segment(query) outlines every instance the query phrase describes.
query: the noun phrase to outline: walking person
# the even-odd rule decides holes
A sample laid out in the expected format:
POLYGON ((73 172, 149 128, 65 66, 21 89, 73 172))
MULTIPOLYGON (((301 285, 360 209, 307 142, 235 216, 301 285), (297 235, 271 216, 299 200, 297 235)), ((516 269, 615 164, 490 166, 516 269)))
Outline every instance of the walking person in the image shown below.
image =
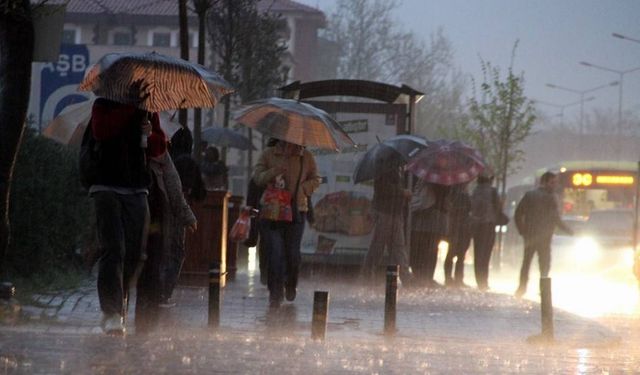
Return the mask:
POLYGON ((411 197, 411 191, 404 188, 401 167, 396 160, 383 160, 382 163, 388 163, 392 165, 379 165, 378 169, 384 171, 379 173, 374 180, 374 192, 372 206, 375 216, 375 227, 371 242, 362 269, 362 274, 366 280, 370 280, 374 278, 377 269, 382 265, 385 249, 389 255, 389 264, 396 264, 400 266, 400 279, 406 283, 411 277, 411 273, 407 251, 405 237, 404 214, 407 203, 411 197))
POLYGON ((102 327, 107 334, 125 334, 125 324, 124 319, 127 313, 129 288, 135 281, 136 270, 144 260, 143 251, 146 242, 149 213, 147 197, 150 181, 150 176, 147 159, 158 156, 166 151, 160 146, 165 143, 165 136, 159 126, 157 113, 152 115, 131 105, 120 103, 99 97, 93 104, 90 124, 83 140, 83 148, 86 140, 91 144, 88 154, 90 159, 90 170, 85 169, 87 164, 81 154, 81 168, 84 184, 88 186, 89 194, 94 203, 97 222, 97 233, 100 255, 97 286, 100 305, 103 315, 102 327))
POLYGON ((446 257, 444 263, 445 285, 456 287, 465 287, 464 281, 464 262, 467 250, 470 244, 471 236, 470 219, 471 203, 469 195, 467 191, 467 184, 460 184, 452 187, 449 197, 450 204, 449 215, 449 222, 447 240, 449 245, 446 257), (455 258, 455 267, 453 266, 455 258))
POLYGON ((540 277, 548 277, 551 264, 551 240, 556 226, 572 236, 574 231, 561 220, 558 204, 554 193, 557 187, 557 176, 551 172, 546 172, 541 176, 539 187, 526 193, 517 205, 514 218, 517 229, 524 241, 524 254, 520 274, 519 285, 515 295, 518 299, 526 293, 530 265, 534 254, 538 254, 540 277))
POLYGON ((296 291, 301 258, 300 247, 305 224, 305 218, 308 207, 308 198, 319 186, 316 163, 312 154, 301 146, 279 140, 274 146, 268 147, 262 153, 254 169, 253 179, 258 186, 266 187, 270 184, 282 183, 285 190, 291 194, 292 221, 282 221, 266 220, 262 212, 259 226, 261 246, 265 251, 268 257, 268 281, 270 307, 278 308, 286 296, 287 301, 293 301, 296 297, 296 291))
POLYGON ((442 185, 418 182, 414 196, 423 198, 424 204, 415 206, 412 210, 411 249, 410 262, 416 284, 432 288, 436 288, 442 286, 434 280, 435 269, 437 264, 439 242, 446 238, 448 231, 448 196, 449 188, 442 185))
POLYGON ((479 289, 485 291, 489 289, 488 281, 490 260, 496 236, 495 228, 497 224, 497 213, 502 211, 496 187, 492 187, 493 175, 489 172, 483 172, 478 176, 477 183, 471 196, 471 226, 474 248, 474 270, 476 282, 479 289))
POLYGON ((201 170, 204 182, 207 190, 227 190, 228 186, 228 168, 220 158, 219 149, 213 146, 208 146, 205 151, 201 166, 201 170))

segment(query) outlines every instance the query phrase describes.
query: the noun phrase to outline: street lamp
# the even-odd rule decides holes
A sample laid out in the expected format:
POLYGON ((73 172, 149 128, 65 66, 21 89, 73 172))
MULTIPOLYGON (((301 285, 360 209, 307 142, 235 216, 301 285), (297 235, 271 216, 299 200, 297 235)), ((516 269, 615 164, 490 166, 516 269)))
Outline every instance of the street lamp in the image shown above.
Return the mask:
MULTIPOLYGON (((534 99, 534 102, 554 107, 560 109, 560 112, 556 115, 554 116, 560 117, 560 126, 564 128, 564 110, 569 107, 580 104, 583 102, 581 101, 577 101, 563 105, 534 99)), ((596 99, 595 95, 589 97, 584 99, 584 102, 588 102, 596 99)))
POLYGON ((631 69, 623 70, 618 70, 609 68, 583 61, 580 62, 581 65, 609 72, 614 73, 619 75, 619 91, 618 116, 617 135, 618 141, 621 135, 622 121, 622 112, 623 90, 623 79, 625 74, 640 70, 640 67, 636 67, 631 69))
POLYGON ((618 81, 614 81, 607 84, 602 85, 584 90, 579 90, 565 87, 553 84, 547 83, 546 86, 552 88, 566 91, 574 93, 579 95, 581 99, 577 102, 580 103, 580 117, 579 128, 580 138, 582 139, 584 123, 584 110, 585 94, 604 88, 618 85, 619 83, 618 81))
POLYGON ((640 40, 626 36, 622 35, 618 33, 612 33, 612 36, 621 39, 628 40, 633 42, 640 43, 640 40))

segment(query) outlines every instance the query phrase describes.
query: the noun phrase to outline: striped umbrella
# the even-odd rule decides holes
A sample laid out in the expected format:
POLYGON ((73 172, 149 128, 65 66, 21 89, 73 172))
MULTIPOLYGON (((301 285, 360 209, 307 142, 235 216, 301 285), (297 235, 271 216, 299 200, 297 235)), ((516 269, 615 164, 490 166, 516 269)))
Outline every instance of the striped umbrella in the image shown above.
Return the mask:
POLYGON ((269 98, 252 102, 235 114, 234 119, 239 123, 257 130, 266 135, 298 145, 336 150, 356 145, 353 141, 335 120, 324 111, 309 104, 294 100, 278 98, 269 98))
POLYGON ((151 52, 152 53, 111 53, 104 56, 91 68, 79 86, 79 91, 92 91, 98 96, 123 103, 132 104, 142 109, 152 112, 158 112, 172 109, 214 107, 221 97, 234 91, 231 85, 216 73, 209 70, 200 65, 180 59, 151 52))
POLYGON ((486 165, 481 154, 473 148, 459 141, 443 140, 437 140, 439 141, 429 142, 426 148, 418 153, 410 159, 407 165, 407 169, 423 181, 436 184, 447 186, 469 182, 479 175, 484 169, 486 165))

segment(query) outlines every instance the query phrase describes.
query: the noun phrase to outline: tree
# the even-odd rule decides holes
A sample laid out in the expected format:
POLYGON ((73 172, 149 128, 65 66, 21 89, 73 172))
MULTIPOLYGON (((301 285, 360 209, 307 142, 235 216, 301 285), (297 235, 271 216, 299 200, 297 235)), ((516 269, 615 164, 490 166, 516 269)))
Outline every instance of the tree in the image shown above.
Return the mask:
MULTIPOLYGON (((453 50, 442 29, 433 35, 428 44, 410 32, 403 31, 393 19, 393 11, 398 5, 399 1, 374 0, 339 0, 336 9, 329 18, 329 24, 324 36, 337 52, 339 57, 324 62, 324 64, 336 63, 337 78, 374 80, 392 84, 406 84, 426 94, 416 107, 418 127, 415 132, 426 136, 440 128, 447 128, 459 121, 463 115, 462 96, 464 89, 464 81, 459 71, 453 68, 453 50)), ((331 70, 327 67, 323 67, 327 71, 331 70)))
POLYGON ((5 271, 5 256, 10 240, 9 203, 10 194, 16 157, 24 130, 29 97, 31 77, 31 65, 33 57, 34 34, 30 0, 0 0, 0 271, 5 271))
POLYGON ((470 121, 467 134, 471 141, 485 157, 488 162, 496 170, 496 180, 502 194, 506 194, 506 180, 508 176, 516 172, 523 157, 521 145, 530 134, 534 123, 536 119, 534 103, 524 95, 524 74, 515 75, 513 71, 516 50, 518 42, 516 41, 513 48, 512 59, 507 75, 503 80, 498 67, 494 67, 491 63, 481 60, 483 75, 483 82, 480 86, 481 98, 472 97, 470 101, 470 121))
POLYGON ((256 6, 257 0, 222 0, 215 3, 211 10, 209 18, 209 31, 213 55, 217 61, 217 69, 227 81, 233 84, 237 89, 236 93, 223 98, 224 110, 223 127, 229 127, 231 102, 234 99, 244 102, 271 95, 276 87, 282 84, 281 62, 287 47, 280 42, 280 33, 285 25, 279 16, 260 13, 256 6))

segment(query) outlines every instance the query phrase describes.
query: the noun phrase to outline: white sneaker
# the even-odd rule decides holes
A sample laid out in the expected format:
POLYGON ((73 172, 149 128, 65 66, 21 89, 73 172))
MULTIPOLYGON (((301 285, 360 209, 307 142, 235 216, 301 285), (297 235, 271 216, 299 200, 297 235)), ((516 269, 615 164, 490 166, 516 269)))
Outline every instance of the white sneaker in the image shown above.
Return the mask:
POLYGON ((106 334, 111 335, 117 335, 121 336, 125 334, 125 328, 122 316, 116 314, 113 315, 107 316, 103 319, 103 330, 106 334))

